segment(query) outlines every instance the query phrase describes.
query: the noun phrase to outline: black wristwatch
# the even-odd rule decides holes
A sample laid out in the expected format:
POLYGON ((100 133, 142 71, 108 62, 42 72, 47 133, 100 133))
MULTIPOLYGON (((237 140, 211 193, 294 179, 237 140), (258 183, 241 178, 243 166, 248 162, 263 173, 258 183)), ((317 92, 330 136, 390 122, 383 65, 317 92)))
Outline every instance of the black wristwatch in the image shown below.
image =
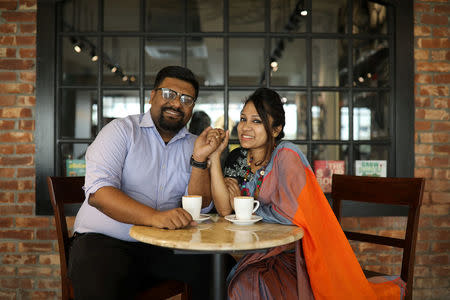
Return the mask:
POLYGON ((208 161, 203 162, 199 162, 194 159, 193 156, 191 156, 190 163, 191 166, 202 169, 207 169, 208 165, 208 161))

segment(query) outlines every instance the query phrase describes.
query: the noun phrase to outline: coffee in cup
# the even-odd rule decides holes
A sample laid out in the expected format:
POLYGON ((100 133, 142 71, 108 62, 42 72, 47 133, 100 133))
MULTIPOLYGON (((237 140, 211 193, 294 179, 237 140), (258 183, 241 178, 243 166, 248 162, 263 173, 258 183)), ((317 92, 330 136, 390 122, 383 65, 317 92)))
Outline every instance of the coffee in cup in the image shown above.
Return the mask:
POLYGON ((254 212, 258 209, 260 204, 258 200, 254 200, 254 198, 249 196, 240 196, 238 197, 234 197, 234 208, 236 216, 236 219, 241 220, 250 220, 253 212, 254 212))
POLYGON ((182 197, 182 207, 190 214, 194 220, 200 218, 200 214, 202 203, 202 196, 200 195, 187 195, 182 197))

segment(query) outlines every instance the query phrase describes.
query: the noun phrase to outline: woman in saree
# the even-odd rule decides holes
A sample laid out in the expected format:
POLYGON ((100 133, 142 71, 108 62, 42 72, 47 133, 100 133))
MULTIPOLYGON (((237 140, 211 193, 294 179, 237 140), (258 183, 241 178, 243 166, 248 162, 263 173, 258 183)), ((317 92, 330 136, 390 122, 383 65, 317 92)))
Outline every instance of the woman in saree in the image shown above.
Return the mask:
POLYGON ((234 196, 252 196, 260 201, 260 206, 255 213, 263 218, 262 222, 268 222, 301 226, 305 233, 301 241, 271 249, 265 253, 255 253, 246 255, 240 259, 229 275, 228 299, 402 299, 401 280, 397 279, 381 277, 372 282, 367 280, 349 244, 322 191, 306 158, 294 143, 281 140, 284 136, 285 114, 280 96, 273 90, 266 88, 259 88, 245 100, 237 129, 240 147, 233 150, 228 156, 223 172, 220 163, 220 154, 228 144, 229 132, 223 133, 224 139, 219 148, 210 156, 211 188, 215 206, 220 215, 225 216, 233 213, 234 196))

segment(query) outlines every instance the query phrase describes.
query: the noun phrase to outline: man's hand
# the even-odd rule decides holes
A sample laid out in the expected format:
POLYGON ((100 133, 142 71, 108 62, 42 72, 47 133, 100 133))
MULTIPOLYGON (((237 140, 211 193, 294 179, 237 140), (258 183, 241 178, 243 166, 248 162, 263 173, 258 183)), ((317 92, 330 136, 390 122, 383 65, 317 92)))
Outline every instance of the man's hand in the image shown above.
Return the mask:
POLYGON ((153 214, 151 223, 153 227, 162 228, 172 229, 176 229, 185 227, 189 225, 196 225, 197 223, 193 220, 191 215, 187 211, 182 208, 176 208, 165 211, 158 211, 153 214))
POLYGON ((225 137, 225 132, 221 129, 218 128, 214 129, 208 127, 199 135, 195 142, 194 147, 193 156, 196 161, 202 162, 206 161, 210 154, 214 152, 219 146, 222 142, 225 137))

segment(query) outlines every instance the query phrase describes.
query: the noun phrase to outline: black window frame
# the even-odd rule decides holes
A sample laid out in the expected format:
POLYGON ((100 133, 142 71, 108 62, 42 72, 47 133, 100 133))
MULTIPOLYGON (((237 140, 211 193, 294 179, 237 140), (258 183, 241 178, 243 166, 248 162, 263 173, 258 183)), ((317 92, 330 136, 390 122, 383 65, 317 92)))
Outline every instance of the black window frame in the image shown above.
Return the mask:
MULTIPOLYGON (((58 161, 55 144, 62 141, 57 141, 57 117, 56 102, 57 96, 56 79, 58 61, 57 30, 58 0, 39 0, 37 7, 37 33, 36 100, 36 129, 35 133, 36 153, 36 215, 51 215, 53 212, 50 204, 46 181, 46 177, 50 175, 58 175, 58 161)), ((414 96, 413 15, 413 1, 374 1, 386 5, 393 15, 389 22, 389 26, 394 29, 390 34, 390 43, 395 46, 390 49, 390 57, 393 61, 391 73, 391 94, 396 101, 391 101, 391 119, 394 123, 392 127, 390 146, 394 147, 388 160, 394 162, 390 166, 388 176, 399 177, 414 177, 414 116, 414 96)), ((394 215, 403 214, 403 210, 393 210, 389 211, 376 209, 364 212, 356 206, 352 206, 345 214, 354 216, 371 215, 394 215)), ((228 91, 254 89, 254 87, 243 87, 229 89, 226 76, 223 87, 218 88, 224 91, 225 107, 225 115, 228 115, 228 91)), ((228 74, 228 51, 227 38, 224 42, 224 75, 228 74)), ((147 87, 143 83, 138 86, 141 102, 141 111, 143 108, 144 92, 147 87)), ((307 91, 309 101, 314 90, 327 90, 323 88, 313 88, 309 82, 308 87, 302 90, 307 91)), ((245 34, 232 35, 226 30, 228 19, 224 17, 224 37, 245 36, 245 34)), ((308 159, 311 158, 311 145, 317 143, 311 139, 299 143, 308 145, 308 159)), ((316 141, 321 144, 348 144, 347 141, 322 141, 316 141)), ((90 143, 92 139, 73 139, 64 142, 90 143)), ((185 41, 190 37, 198 34, 182 33, 185 41)), ((270 9, 270 0, 265 0, 266 14, 270 9)), ((182 64, 186 65, 186 51, 183 51, 182 64)), ((307 39, 311 39, 311 34, 306 33, 300 35, 307 39)), ((227 11, 228 1, 224 1, 224 15, 227 11)), ((352 141, 351 147, 364 142, 352 141)), ((307 55, 309 62, 312 55, 310 49, 307 55)), ((311 63, 308 63, 308 73, 311 74, 311 63)), ((266 79, 270 71, 267 66, 265 73, 266 79)), ((103 5, 103 1, 99 0, 99 10, 103 5)), ((201 87, 205 90, 216 90, 213 88, 201 87)), ((311 0, 306 2, 307 6, 311 7, 311 0)), ((142 49, 139 54, 142 58, 144 54, 142 49)), ((353 106, 350 100, 349 112, 353 106)), ((265 32, 256 36, 265 36, 265 32)), ((265 53, 265 57, 269 58, 269 53, 265 53)), ((294 90, 286 86, 285 90, 294 90)), ((144 72, 141 67, 141 78, 144 72)), ((100 116, 98 123, 102 122, 100 116)), ((268 38, 265 43, 270 43, 268 38)), ((352 126, 352 118, 349 125, 352 126)), ((340 90, 331 88, 330 90, 340 90)))

